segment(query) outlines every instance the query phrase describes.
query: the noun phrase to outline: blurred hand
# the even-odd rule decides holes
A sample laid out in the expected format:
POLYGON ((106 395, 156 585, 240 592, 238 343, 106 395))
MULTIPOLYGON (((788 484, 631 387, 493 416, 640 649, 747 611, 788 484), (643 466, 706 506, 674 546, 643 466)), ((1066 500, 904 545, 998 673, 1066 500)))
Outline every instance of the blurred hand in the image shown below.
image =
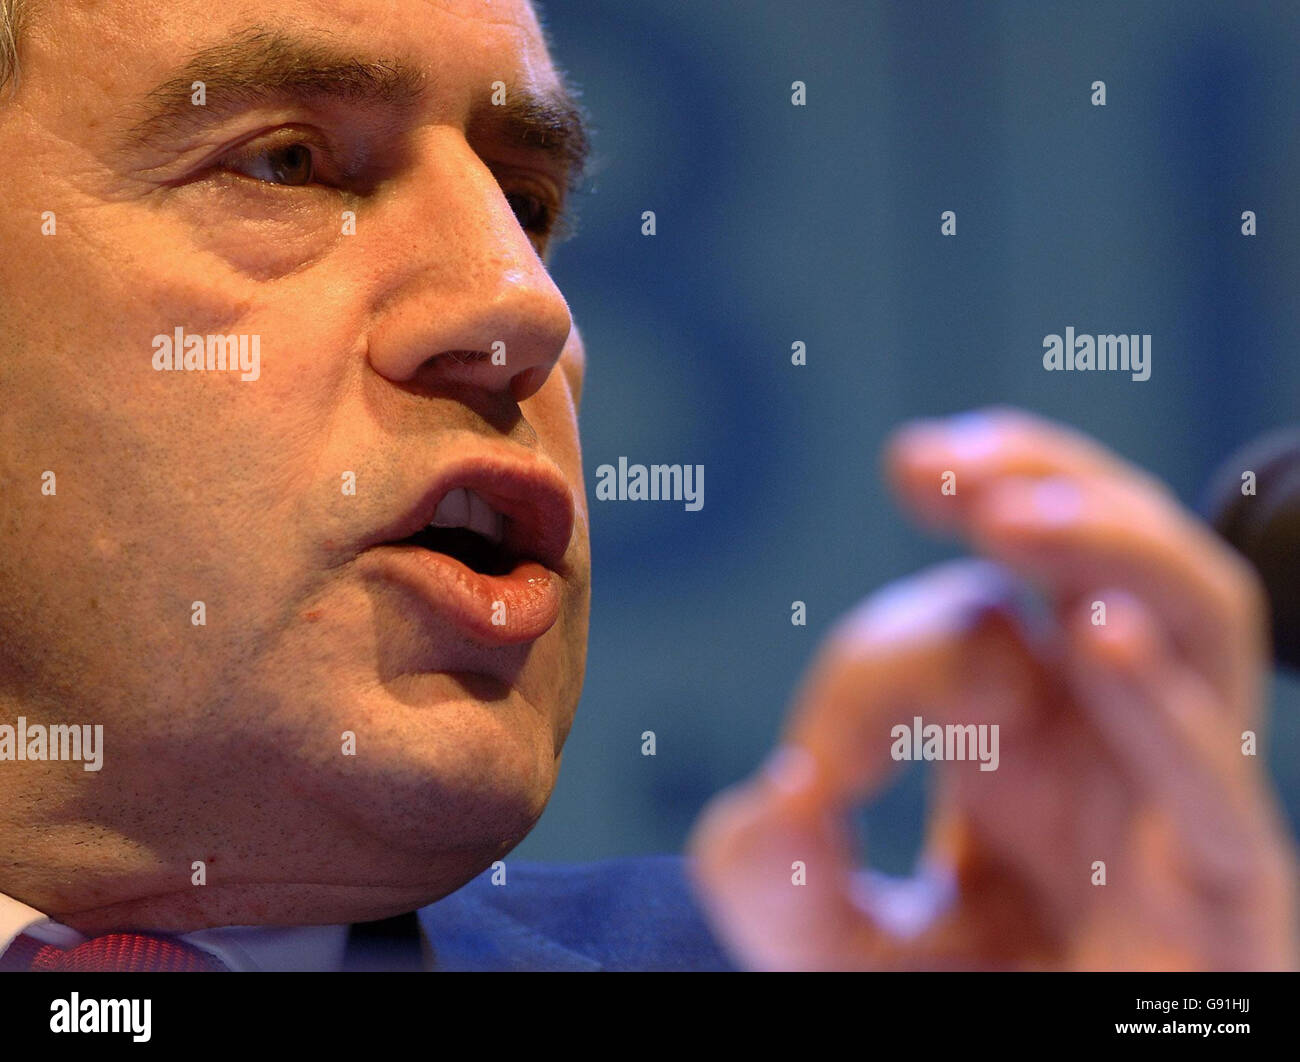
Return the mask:
POLYGON ((1294 852, 1265 778, 1260 721, 1268 666, 1265 600, 1252 571, 1154 479, 1072 430, 1011 409, 905 426, 887 446, 886 471, 903 504, 925 523, 959 532, 987 560, 958 562, 888 586, 844 619, 823 646, 792 706, 781 748, 751 780, 716 797, 704 811, 690 841, 697 887, 715 931, 745 966, 763 969, 1294 969, 1297 965, 1294 852), (998 769, 983 772, 976 761, 940 762, 918 877, 902 884, 861 870, 849 816, 890 774, 891 728, 915 717, 928 723, 998 724, 998 769), (1030 584, 1047 597, 1049 616, 1034 624, 1018 604, 1030 584), (1260 756, 1243 755, 1243 731, 1258 735, 1260 756), (939 491, 945 472, 955 473, 956 494, 939 491))

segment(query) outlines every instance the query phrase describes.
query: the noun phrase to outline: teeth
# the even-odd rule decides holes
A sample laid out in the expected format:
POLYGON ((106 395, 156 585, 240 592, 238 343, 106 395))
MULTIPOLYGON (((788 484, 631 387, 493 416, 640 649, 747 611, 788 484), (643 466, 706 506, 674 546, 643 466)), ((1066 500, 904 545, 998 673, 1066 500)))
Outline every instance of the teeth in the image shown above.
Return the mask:
POLYGON ((495 544, 499 544, 504 536, 504 517, 493 509, 491 505, 474 491, 463 488, 457 488, 448 493, 438 505, 431 526, 447 528, 464 528, 476 532, 495 544))
POLYGON ((473 491, 468 491, 469 507, 469 518, 468 525, 470 529, 480 534, 495 544, 500 544, 504 533, 504 517, 490 506, 483 498, 473 491))
POLYGON ((432 525, 436 527, 467 527, 469 522, 470 506, 468 491, 463 488, 458 488, 449 492, 440 503, 433 518, 432 525))

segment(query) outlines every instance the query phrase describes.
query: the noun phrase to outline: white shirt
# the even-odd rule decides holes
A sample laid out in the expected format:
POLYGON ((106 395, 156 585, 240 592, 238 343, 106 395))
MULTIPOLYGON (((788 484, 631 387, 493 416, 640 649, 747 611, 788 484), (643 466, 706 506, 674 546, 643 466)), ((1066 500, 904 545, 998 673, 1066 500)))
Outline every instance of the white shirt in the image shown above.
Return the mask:
MULTIPOLYGON (((236 926, 207 929, 181 935, 180 939, 215 957, 233 971, 341 971, 350 928, 350 925, 272 927, 264 926, 236 926)), ((36 940, 63 948, 73 947, 87 940, 85 935, 0 892, 0 955, 4 954, 15 938, 24 933, 36 940)))

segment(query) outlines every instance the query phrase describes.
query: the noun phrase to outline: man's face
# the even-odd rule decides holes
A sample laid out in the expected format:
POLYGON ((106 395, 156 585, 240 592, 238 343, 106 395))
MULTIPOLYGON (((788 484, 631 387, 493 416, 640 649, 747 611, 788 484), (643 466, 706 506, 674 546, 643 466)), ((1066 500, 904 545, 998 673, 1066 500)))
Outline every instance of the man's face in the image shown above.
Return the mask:
POLYGON ((584 356, 567 308, 543 261, 547 221, 568 181, 559 77, 525 0, 281 0, 213 5, 205 0, 43 0, 28 25, 19 92, 0 106, 0 491, 0 679, 5 721, 104 724, 104 765, 97 775, 67 762, 7 771, 6 804, 23 804, 23 844, 7 844, 1 888, 81 928, 342 921, 393 914, 436 899, 509 850, 532 826, 550 794, 583 679, 589 594, 589 548, 576 419, 584 356), (246 369, 210 369, 208 337, 243 336, 246 369), (430 522, 470 524, 500 545, 470 531, 417 533, 430 522), (205 863, 206 885, 193 885, 195 860, 205 863))

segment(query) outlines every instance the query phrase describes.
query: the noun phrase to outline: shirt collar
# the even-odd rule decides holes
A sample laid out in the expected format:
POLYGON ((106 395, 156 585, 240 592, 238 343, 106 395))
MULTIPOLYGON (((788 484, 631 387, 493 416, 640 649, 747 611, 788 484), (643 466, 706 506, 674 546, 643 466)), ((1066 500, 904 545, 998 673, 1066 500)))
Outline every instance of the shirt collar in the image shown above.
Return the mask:
POLYGON ((73 946, 85 940, 84 936, 71 928, 55 923, 41 912, 0 892, 0 954, 4 953, 15 938, 24 932, 44 943, 54 944, 64 948, 73 946))
MULTIPOLYGON (((341 969, 350 926, 345 925, 272 927, 264 926, 238 926, 213 928, 182 935, 180 939, 214 956, 230 969, 236 971, 336 971, 341 969)), ((41 912, 0 892, 0 956, 4 953, 16 937, 24 933, 42 942, 68 949, 88 939, 76 930, 56 922, 41 912)))

